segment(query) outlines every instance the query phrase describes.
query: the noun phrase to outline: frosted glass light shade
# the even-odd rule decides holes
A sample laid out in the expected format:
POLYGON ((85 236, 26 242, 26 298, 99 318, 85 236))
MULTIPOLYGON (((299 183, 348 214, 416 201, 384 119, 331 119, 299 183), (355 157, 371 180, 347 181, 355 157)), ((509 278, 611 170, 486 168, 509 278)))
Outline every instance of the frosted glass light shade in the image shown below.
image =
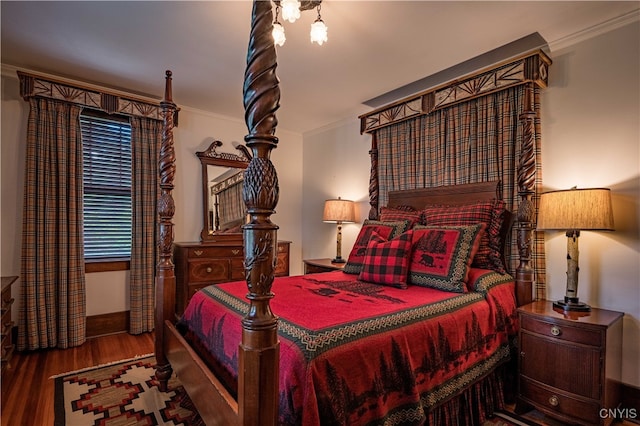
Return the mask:
POLYGON ((279 46, 283 46, 286 40, 284 27, 280 24, 278 23, 274 23, 273 26, 272 34, 274 41, 275 44, 279 46))
POLYGON ((318 19, 311 25, 310 38, 311 42, 314 42, 320 45, 327 42, 328 38, 327 33, 328 28, 327 27, 322 20, 318 19))
POLYGON ((300 2, 297 0, 282 0, 281 3, 282 11, 282 15, 283 19, 291 23, 293 23, 300 18, 300 2))

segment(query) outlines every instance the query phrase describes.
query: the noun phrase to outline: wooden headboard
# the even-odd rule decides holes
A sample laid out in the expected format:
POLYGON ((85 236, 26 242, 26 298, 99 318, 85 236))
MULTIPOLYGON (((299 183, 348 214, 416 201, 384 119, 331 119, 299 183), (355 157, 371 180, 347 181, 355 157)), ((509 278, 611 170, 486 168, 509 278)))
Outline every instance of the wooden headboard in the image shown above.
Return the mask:
POLYGON ((457 185, 397 191, 389 191, 387 207, 411 206, 418 210, 424 208, 427 204, 458 205, 471 203, 479 201, 488 201, 494 199, 502 199, 501 190, 501 186, 499 181, 486 182, 457 185))

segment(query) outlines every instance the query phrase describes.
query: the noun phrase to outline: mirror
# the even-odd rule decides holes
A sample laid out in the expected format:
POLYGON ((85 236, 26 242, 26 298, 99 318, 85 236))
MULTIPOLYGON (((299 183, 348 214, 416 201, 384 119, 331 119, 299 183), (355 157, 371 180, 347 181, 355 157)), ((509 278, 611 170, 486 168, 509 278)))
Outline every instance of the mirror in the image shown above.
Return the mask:
POLYGON ((203 200, 203 228, 201 234, 201 241, 215 241, 237 239, 243 240, 241 227, 246 221, 246 209, 242 196, 243 172, 247 167, 251 158, 250 151, 243 145, 239 144, 235 147, 240 151, 240 155, 223 152, 217 152, 217 148, 222 147, 222 142, 215 140, 206 151, 196 153, 201 162, 202 172, 203 200))

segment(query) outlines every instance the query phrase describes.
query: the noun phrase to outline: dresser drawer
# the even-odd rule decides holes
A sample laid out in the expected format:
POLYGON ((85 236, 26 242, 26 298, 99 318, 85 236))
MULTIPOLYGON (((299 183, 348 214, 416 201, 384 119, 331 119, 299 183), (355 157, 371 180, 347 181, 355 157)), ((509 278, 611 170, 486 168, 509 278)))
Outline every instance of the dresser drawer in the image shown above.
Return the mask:
POLYGON ((600 407, 597 401, 589 400, 583 400, 575 398, 549 387, 543 386, 525 378, 521 378, 520 387, 520 393, 521 397, 553 415, 560 416, 566 416, 574 420, 579 418, 583 424, 599 424, 601 420, 599 416, 600 407))
POLYGON ((521 325, 522 329, 543 335, 557 340, 600 347, 603 343, 603 335, 600 330, 576 327, 566 324, 557 324, 553 322, 549 322, 541 319, 523 315, 521 325))
POLYGON ((227 259, 205 259, 201 260, 190 260, 188 263, 188 275, 190 283, 197 283, 208 282, 210 283, 228 281, 231 279, 231 262, 227 259))
POLYGON ((226 258, 237 257, 241 259, 244 257, 243 252, 242 246, 236 247, 221 247, 201 246, 199 247, 192 247, 188 248, 187 252, 187 256, 189 259, 198 258, 205 258, 222 257, 226 258))

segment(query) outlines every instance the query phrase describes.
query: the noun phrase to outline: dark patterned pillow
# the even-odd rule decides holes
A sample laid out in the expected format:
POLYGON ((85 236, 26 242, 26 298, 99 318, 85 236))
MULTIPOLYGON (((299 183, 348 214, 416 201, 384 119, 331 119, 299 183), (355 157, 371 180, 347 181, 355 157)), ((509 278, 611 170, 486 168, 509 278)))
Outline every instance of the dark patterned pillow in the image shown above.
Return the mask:
POLYGON ((463 293, 467 291, 466 282, 473 257, 477 251, 485 228, 484 223, 466 226, 436 227, 415 226, 413 230, 413 241, 408 283, 447 291, 463 293))
POLYGON ((354 274, 360 274, 364 258, 369 240, 373 232, 377 233, 381 237, 389 240, 401 234, 407 230, 409 226, 409 221, 405 220, 404 221, 388 222, 365 220, 348 258, 348 260, 343 270, 345 273, 354 274))
POLYGON ((454 206, 427 206, 422 212, 422 222, 427 226, 463 226, 484 223, 486 231, 481 239, 479 248, 473 260, 473 266, 478 268, 495 270, 501 273, 505 272, 501 251, 502 247, 500 232, 502 227, 504 215, 504 203, 501 199, 470 204, 454 206))
POLYGON ((401 206, 392 208, 386 207, 382 207, 380 211, 380 221, 387 222, 406 220, 409 220, 410 224, 409 225, 410 228, 417 224, 421 218, 421 212, 417 211, 409 206, 401 206))
POLYGON ((387 285, 403 289, 407 289, 407 277, 412 244, 412 231, 410 230, 391 240, 387 240, 374 233, 370 239, 368 244, 361 271, 357 279, 378 284, 387 285))

